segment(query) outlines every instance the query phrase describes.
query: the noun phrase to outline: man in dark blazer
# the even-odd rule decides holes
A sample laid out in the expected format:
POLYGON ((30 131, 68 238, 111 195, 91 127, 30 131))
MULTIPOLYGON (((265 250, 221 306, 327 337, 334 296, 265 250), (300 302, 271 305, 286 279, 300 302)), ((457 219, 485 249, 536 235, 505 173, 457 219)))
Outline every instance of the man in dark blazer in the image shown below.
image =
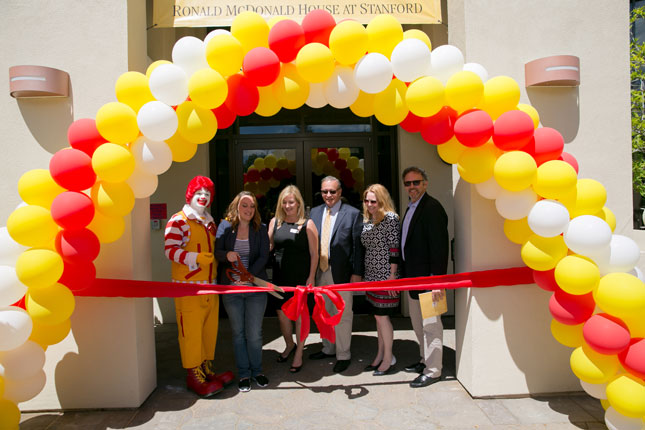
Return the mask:
MULTIPOLYGON (((363 254, 360 238, 363 225, 362 216, 359 210, 341 201, 342 190, 340 181, 332 176, 326 176, 321 182, 321 194, 325 204, 314 207, 310 212, 310 216, 319 232, 320 258, 316 278, 316 285, 328 285, 341 283, 360 282, 363 274, 363 254)), ((338 292, 345 302, 344 312, 339 324, 335 327, 336 341, 335 345, 323 339, 323 349, 310 355, 310 359, 322 359, 335 356, 337 360, 333 368, 334 372, 339 373, 347 369, 350 363, 351 357, 350 349, 351 343, 353 312, 352 308, 353 298, 351 290, 338 292)), ((338 312, 328 299, 325 305, 331 316, 338 312)))
MULTIPOLYGON (((401 224, 401 245, 402 253, 401 276, 405 278, 446 274, 449 250, 448 219, 445 211, 440 203, 426 193, 428 178, 424 170, 418 167, 413 166, 405 169, 402 175, 404 185, 409 197, 409 203, 401 224)), ((409 385, 414 388, 424 387, 440 380, 442 365, 443 329, 440 316, 422 319, 419 298, 420 291, 408 291, 410 318, 418 340, 421 359, 405 368, 406 372, 420 373, 409 385)), ((445 290, 432 290, 433 301, 445 297, 445 290)))

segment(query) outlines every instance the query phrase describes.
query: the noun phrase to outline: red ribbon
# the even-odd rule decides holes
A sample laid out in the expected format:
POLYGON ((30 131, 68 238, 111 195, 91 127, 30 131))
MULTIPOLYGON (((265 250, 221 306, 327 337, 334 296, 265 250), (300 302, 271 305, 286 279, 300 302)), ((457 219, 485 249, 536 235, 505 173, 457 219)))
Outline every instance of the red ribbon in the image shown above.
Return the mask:
POLYGON ((328 339, 330 342, 335 343, 335 332, 334 328, 340 321, 345 307, 345 303, 341 296, 331 289, 327 287, 314 287, 310 285, 306 286, 298 286, 294 291, 294 296, 282 305, 282 310, 288 318, 295 321, 299 318, 301 322, 300 333, 300 341, 303 342, 308 336, 310 332, 309 311, 307 301, 307 297, 309 293, 313 293, 315 302, 312 317, 320 333, 321 338, 328 339), (324 295, 328 297, 339 312, 332 317, 326 310, 324 295))

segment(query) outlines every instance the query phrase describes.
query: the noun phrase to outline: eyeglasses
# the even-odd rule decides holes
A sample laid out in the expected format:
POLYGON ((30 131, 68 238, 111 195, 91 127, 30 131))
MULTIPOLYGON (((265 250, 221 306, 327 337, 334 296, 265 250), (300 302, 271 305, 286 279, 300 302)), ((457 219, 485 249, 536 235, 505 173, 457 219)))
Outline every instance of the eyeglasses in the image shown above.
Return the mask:
POLYGON ((414 180, 410 181, 404 181, 404 185, 405 187, 409 187, 413 185, 415 186, 419 186, 423 181, 424 180, 414 180))
POLYGON ((376 204, 378 203, 377 200, 374 200, 364 199, 364 203, 367 205, 368 204, 376 204))
POLYGON ((329 194, 334 195, 336 194, 338 190, 321 190, 321 194, 329 194))

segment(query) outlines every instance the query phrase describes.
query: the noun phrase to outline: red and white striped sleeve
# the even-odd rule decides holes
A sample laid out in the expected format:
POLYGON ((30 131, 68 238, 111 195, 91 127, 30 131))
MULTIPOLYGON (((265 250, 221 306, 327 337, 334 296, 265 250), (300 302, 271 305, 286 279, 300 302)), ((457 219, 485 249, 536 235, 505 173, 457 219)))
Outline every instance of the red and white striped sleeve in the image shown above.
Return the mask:
POLYGON ((165 253, 166 257, 172 261, 182 264, 189 265, 195 264, 196 256, 192 256, 189 254, 195 254, 184 250, 184 246, 190 240, 190 227, 188 224, 180 214, 176 214, 171 217, 166 226, 164 238, 165 253))

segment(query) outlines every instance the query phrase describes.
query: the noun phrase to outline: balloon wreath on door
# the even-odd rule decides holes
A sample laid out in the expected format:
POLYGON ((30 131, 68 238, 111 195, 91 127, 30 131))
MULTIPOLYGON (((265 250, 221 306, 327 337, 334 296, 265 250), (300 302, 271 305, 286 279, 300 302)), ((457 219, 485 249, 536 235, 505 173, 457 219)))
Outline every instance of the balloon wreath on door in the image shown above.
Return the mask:
MULTIPOLYGON (((0 424, 16 427, 20 416, 17 404, 35 397, 45 385, 44 349, 68 336, 75 291, 91 284, 96 275, 93 261, 100 253, 100 244, 116 241, 124 232, 124 219, 132 210, 136 199, 153 195, 160 175, 174 162, 186 162, 221 129, 229 127, 237 117, 255 113, 266 117, 301 106, 347 108, 359 117, 375 116, 382 124, 420 133, 446 163, 456 164, 461 179, 473 184, 484 198, 495 200, 508 240, 521 245, 521 258, 534 272, 535 284, 550 292, 551 332, 557 341, 572 349, 570 365, 585 391, 603 403, 609 428, 639 428, 645 415, 645 291, 642 273, 635 267, 641 252, 632 239, 613 233, 617 220, 606 206, 606 189, 596 180, 578 177, 577 159, 563 151, 565 141, 557 130, 539 126, 538 112, 530 105, 520 104, 520 87, 510 76, 489 77, 483 65, 465 62, 460 49, 446 44, 432 49, 428 35, 418 30, 403 31, 401 24, 389 14, 375 17, 366 27, 351 19, 337 23, 329 13, 315 9, 299 23, 289 19, 273 19, 267 23, 260 15, 247 11, 235 17, 230 31, 214 30, 203 40, 188 36, 177 41, 172 51, 172 61, 155 61, 144 74, 130 71, 120 76, 115 85, 116 100, 99 108, 95 119, 78 119, 68 129, 69 146, 53 155, 48 168, 26 171, 17 184, 23 202, 11 215, 0 233, 0 374, 0 424)), ((245 189, 263 194, 294 173, 287 153, 279 152, 255 160, 245 175, 245 189)), ((343 148, 312 154, 312 169, 339 177, 348 187, 362 187, 363 171, 360 161, 343 148)))

